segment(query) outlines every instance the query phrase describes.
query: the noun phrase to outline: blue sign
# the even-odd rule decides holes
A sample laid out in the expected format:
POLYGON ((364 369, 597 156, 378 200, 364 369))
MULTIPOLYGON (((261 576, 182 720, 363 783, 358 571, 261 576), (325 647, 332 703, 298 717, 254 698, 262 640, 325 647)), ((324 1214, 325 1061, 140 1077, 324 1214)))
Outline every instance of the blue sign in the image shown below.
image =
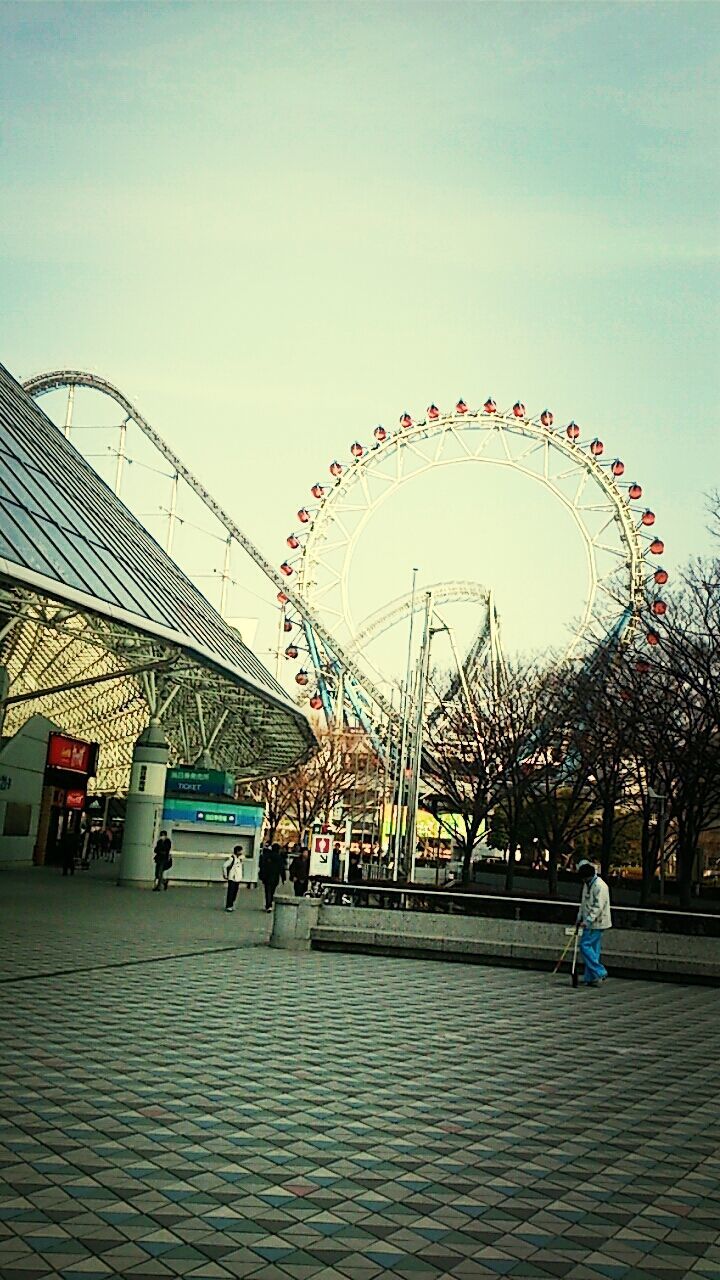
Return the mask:
POLYGON ((261 828, 264 817, 264 809, 262 805, 241 805, 210 800, 200 807, 197 800, 170 797, 165 800, 162 817, 164 822, 186 824, 210 824, 218 826, 228 826, 253 833, 261 828))

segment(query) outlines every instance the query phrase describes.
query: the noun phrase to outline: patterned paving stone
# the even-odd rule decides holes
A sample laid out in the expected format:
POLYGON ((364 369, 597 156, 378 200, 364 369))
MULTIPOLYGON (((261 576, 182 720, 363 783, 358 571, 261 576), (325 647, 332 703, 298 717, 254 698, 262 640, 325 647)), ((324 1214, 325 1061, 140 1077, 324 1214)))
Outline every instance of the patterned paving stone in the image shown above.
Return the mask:
POLYGON ((270 1280, 480 1279, 485 1276, 621 1280, 720 1280, 719 1020, 713 991, 638 983, 610 983, 593 1003, 547 975, 335 954, 293 955, 266 949, 267 920, 248 894, 230 923, 214 891, 185 891, 157 899, 94 879, 69 884, 48 872, 8 876, 0 909, 0 976, 6 1033, 0 1046, 0 1275, 3 1280, 88 1280, 111 1276, 270 1280))

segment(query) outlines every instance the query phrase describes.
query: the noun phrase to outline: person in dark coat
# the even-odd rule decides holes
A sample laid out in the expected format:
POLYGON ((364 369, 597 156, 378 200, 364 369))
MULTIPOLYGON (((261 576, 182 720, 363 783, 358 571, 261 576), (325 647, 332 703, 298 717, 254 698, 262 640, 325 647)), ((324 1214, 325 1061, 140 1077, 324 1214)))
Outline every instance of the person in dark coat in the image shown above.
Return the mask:
POLYGON ((69 875, 74 875, 76 854, 78 841, 76 835, 71 831, 68 828, 63 835, 60 846, 62 859, 62 872, 63 876, 69 875))
POLYGON ((273 900, 280 880, 285 880, 285 861, 279 844, 274 843, 262 851, 259 862, 259 879, 263 883, 265 895, 265 912, 272 911, 273 900))
POLYGON ((171 843, 166 831, 162 829, 154 850, 155 874, 155 883, 152 891, 168 890, 168 884, 166 873, 172 866, 171 843))
POLYGON ((290 878, 293 883, 295 897, 303 897, 307 892, 309 881, 309 853, 307 849, 300 848, 297 851, 290 865, 289 874, 290 878))
POLYGON ((348 882, 353 884, 362 883, 363 879, 363 870, 360 852, 352 851, 350 857, 347 878, 348 882))

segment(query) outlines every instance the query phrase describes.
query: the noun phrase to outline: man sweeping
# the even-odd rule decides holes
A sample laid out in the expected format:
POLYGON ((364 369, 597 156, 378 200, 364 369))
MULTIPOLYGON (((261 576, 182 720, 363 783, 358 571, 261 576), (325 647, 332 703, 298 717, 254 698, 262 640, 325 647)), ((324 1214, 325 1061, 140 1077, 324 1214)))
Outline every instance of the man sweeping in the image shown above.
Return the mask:
POLYGON ((601 952, 604 931, 612 927, 609 888, 598 874, 595 865, 584 858, 577 865, 577 870, 583 881, 582 897, 578 913, 576 928, 580 931, 579 947, 584 961, 583 986, 596 987, 602 984, 608 976, 607 971, 601 961, 601 952))

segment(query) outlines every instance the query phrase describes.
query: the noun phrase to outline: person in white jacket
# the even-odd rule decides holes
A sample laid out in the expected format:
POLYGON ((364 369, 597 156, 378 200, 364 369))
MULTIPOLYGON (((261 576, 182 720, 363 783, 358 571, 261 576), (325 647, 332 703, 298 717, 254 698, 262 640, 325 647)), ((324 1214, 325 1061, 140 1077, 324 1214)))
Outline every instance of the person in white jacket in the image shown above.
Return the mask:
POLYGON ((582 896, 577 919, 577 930, 582 929, 579 945, 584 962, 583 985, 595 987, 606 981, 608 973, 601 961, 601 951, 604 932, 612 927, 609 888, 597 873, 595 866, 589 860, 582 860, 576 865, 583 882, 582 896))
POLYGON ((242 845, 234 848, 230 858, 225 864, 223 874, 227 884, 227 890, 225 910, 229 912, 233 911, 235 902, 243 876, 242 866, 243 854, 242 845))

